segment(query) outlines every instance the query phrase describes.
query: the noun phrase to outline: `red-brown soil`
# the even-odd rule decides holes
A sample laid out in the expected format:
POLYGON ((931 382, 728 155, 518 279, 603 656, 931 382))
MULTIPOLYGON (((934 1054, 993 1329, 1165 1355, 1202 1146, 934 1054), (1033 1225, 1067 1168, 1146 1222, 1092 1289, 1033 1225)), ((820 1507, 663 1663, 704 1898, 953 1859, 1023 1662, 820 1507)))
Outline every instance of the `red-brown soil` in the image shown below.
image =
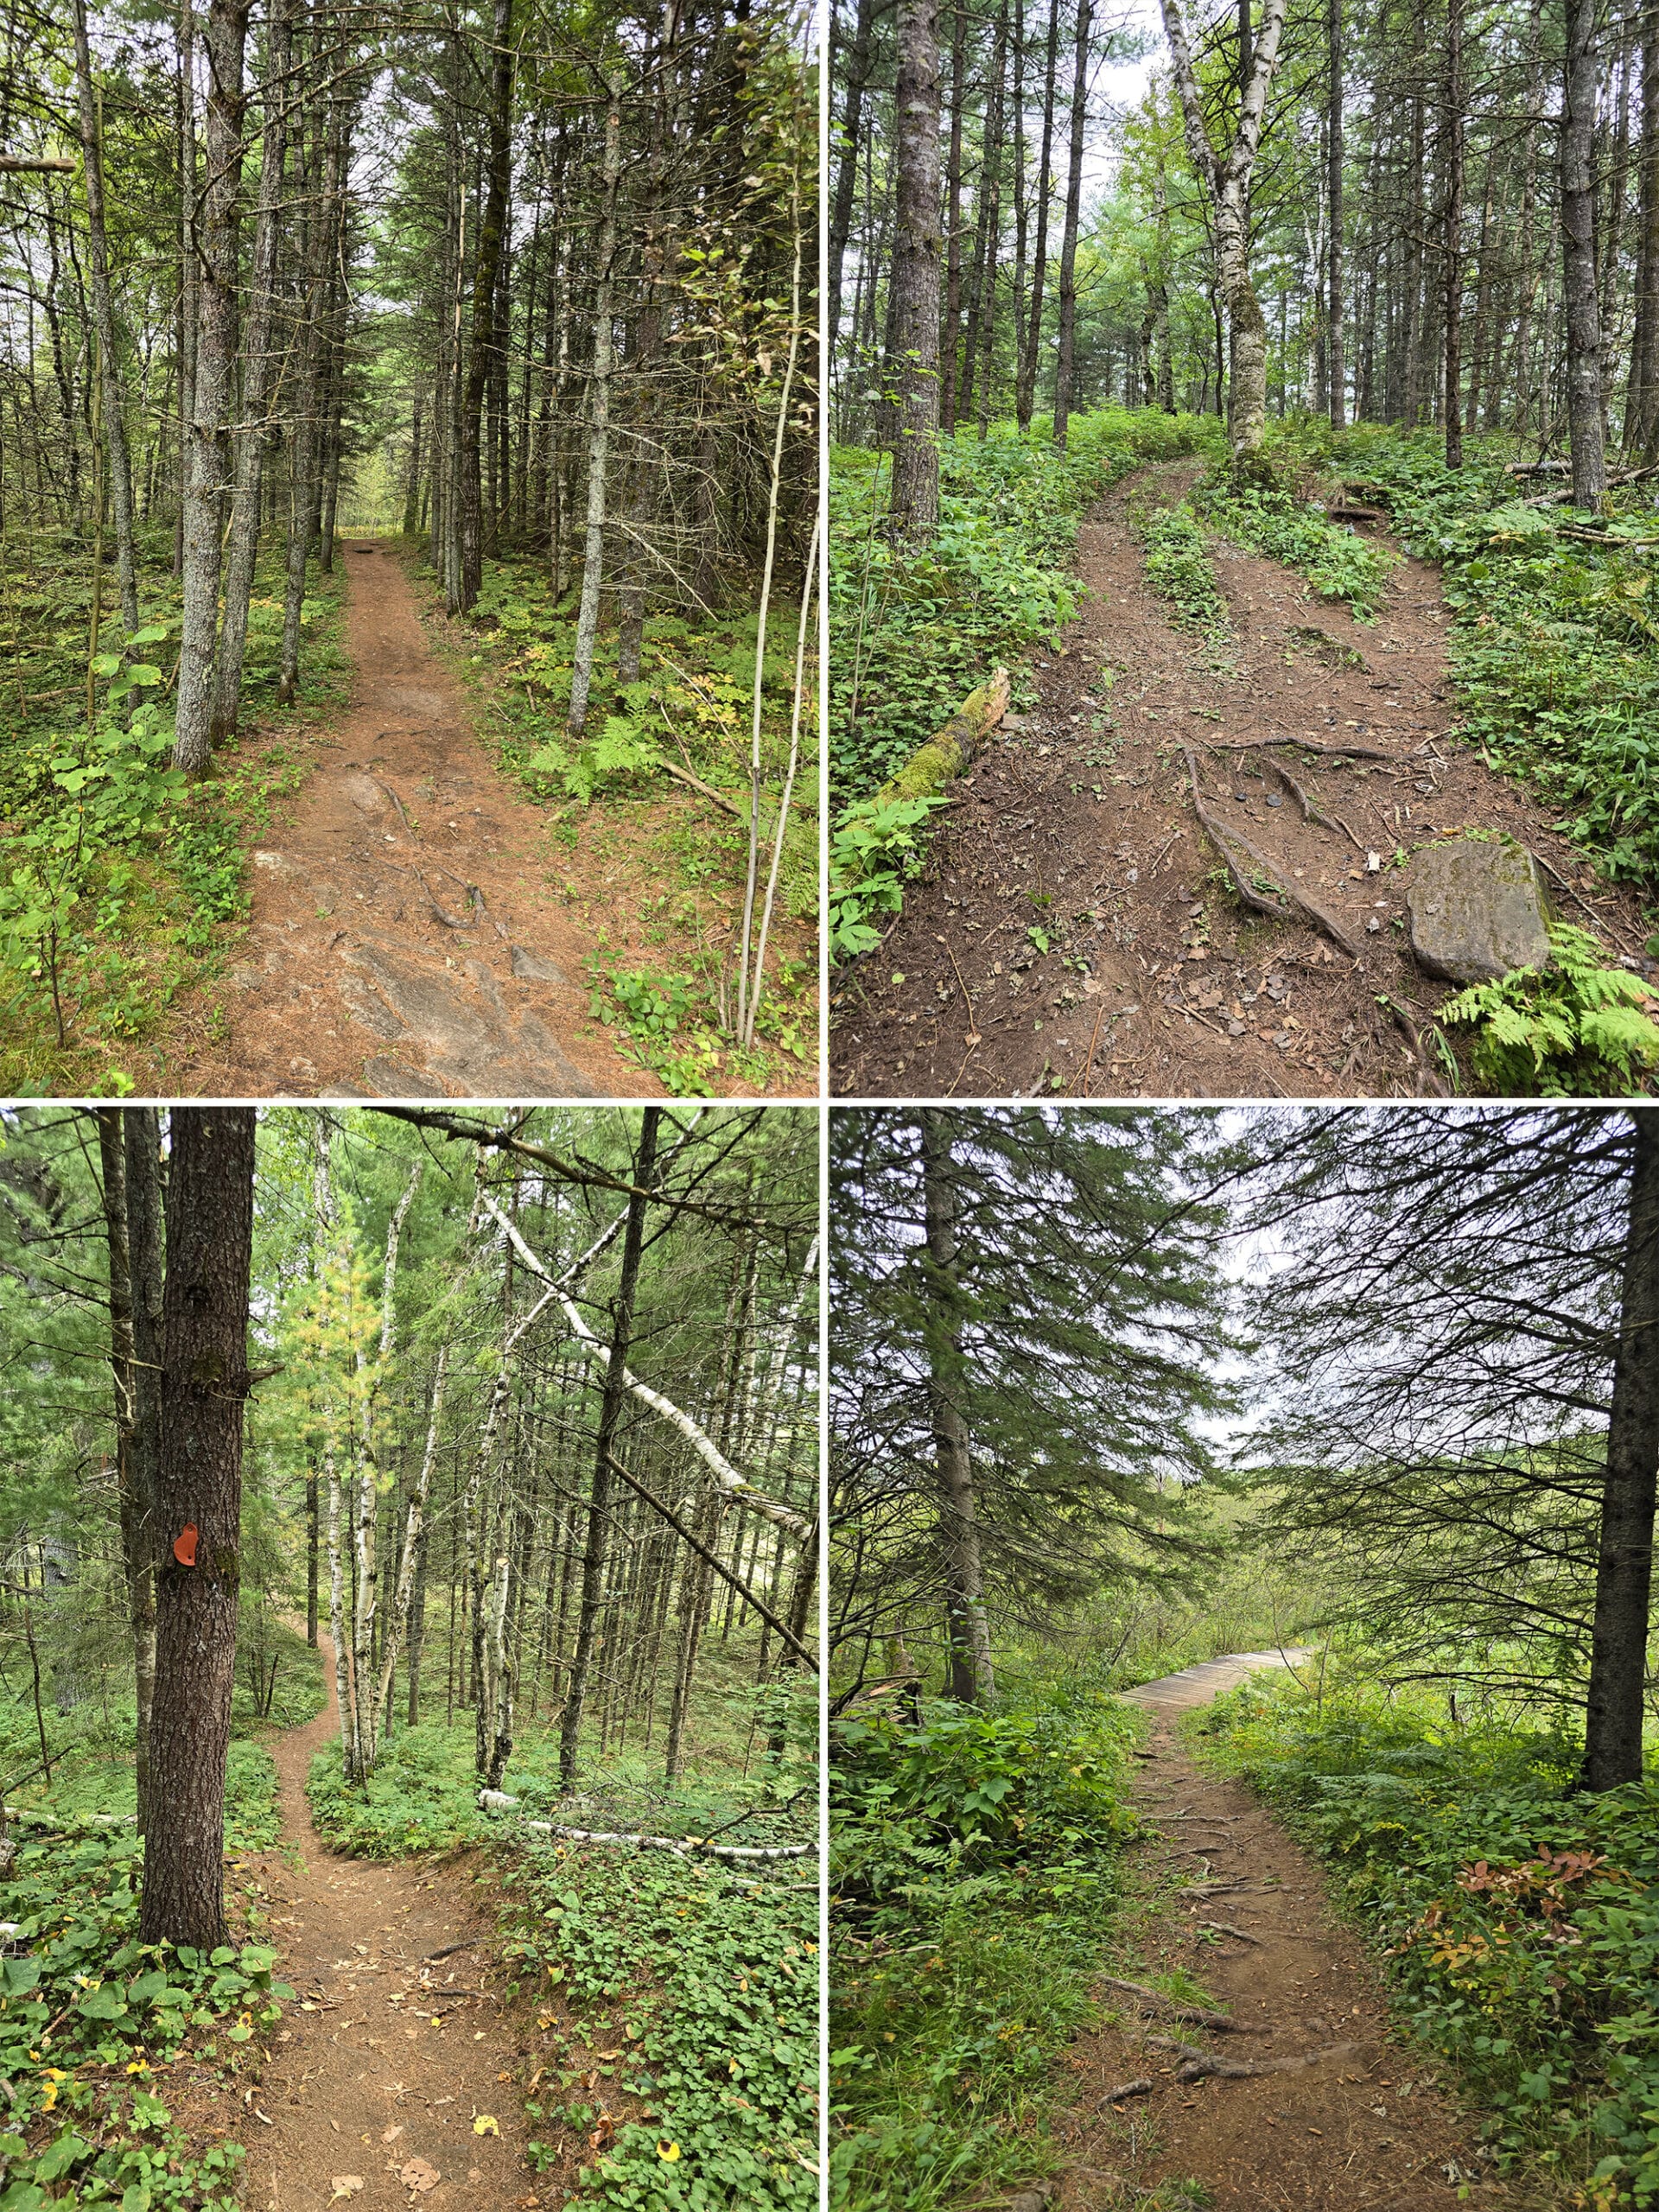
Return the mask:
POLYGON ((346 581, 346 649, 354 670, 351 702, 284 823, 253 856, 253 901, 245 955, 229 971, 220 1033, 213 1043, 199 1037, 168 1072, 178 1095, 214 1096, 333 1096, 571 1097, 663 1096, 662 1085, 621 1054, 589 1011, 582 963, 593 944, 560 903, 561 871, 547 848, 547 817, 515 791, 477 737, 459 690, 427 642, 410 582, 391 547, 355 538, 340 544, 346 581))
POLYGON ((322 1639, 329 1703, 318 1719, 272 1741, 281 1792, 282 1846, 254 1859, 269 1890, 270 1942, 280 1950, 276 1974, 296 1989, 238 2132, 249 2152, 245 2201, 251 2212, 321 2212, 336 2201, 370 2212, 470 2206, 481 2212, 556 2206, 563 2193, 537 2183, 523 2162, 527 2127, 513 2075, 527 2051, 522 2028, 502 2001, 484 1912, 462 1861, 426 1859, 385 1865, 334 1855, 313 1827, 303 1789, 313 1753, 338 1732, 332 1653, 322 1639), (429 1954, 464 1943, 452 1956, 430 1961, 429 1954), (496 2124, 480 2135, 474 2124, 481 2116, 496 2124))
POLYGON ((1493 2182, 1471 2117, 1459 2110, 1437 2066, 1393 2024, 1378 1971, 1332 1908, 1319 1870, 1243 1785, 1207 1777, 1182 1750, 1173 1725, 1179 1712, 1205 1702, 1272 1655, 1246 1655, 1196 1668, 1129 1694, 1153 1719, 1138 1790, 1149 1833, 1133 1861, 1148 1905, 1137 1931, 1137 1955, 1112 1971, 1141 1985, 1181 1967, 1249 2032, 1215 2032, 1168 2018, 1128 1993, 1106 1986, 1107 2024, 1071 2047, 1077 2101, 1058 2129, 1069 2158, 1054 2206, 1073 2212, 1128 2205, 1160 2183, 1198 2182, 1211 2212, 1446 2212, 1471 2200, 1516 2209, 1524 2200, 1493 2182), (1312 2058, 1296 2069, 1238 2079, 1174 2080, 1185 2054, 1150 2040, 1158 2037, 1235 2063, 1312 2058), (1150 2078, 1152 2094, 1111 2099, 1109 2090, 1150 2078))
POLYGON ((1178 628, 1148 587, 1130 506, 1173 503, 1196 474, 1191 461, 1141 472, 1109 493, 1079 533, 1077 566, 1085 596, 1058 651, 1034 658, 1039 702, 989 742, 942 809, 927 868, 890 935, 844 982, 836 1001, 831 1086, 839 1096, 1414 1096, 1437 1087, 1434 1047, 1416 1041, 1449 988, 1420 973, 1405 943, 1403 886, 1394 853, 1470 827, 1511 833, 1554 869, 1556 908, 1650 973, 1636 897, 1600 885, 1551 826, 1549 811, 1458 741, 1446 668, 1447 613, 1433 569, 1408 559, 1395 573, 1375 623, 1313 600, 1304 581, 1280 563, 1217 541, 1211 550, 1234 633, 1216 647, 1178 628), (1352 959, 1313 927, 1249 914, 1218 881, 1217 857, 1196 819, 1185 748, 1196 756, 1206 807, 1330 912, 1361 950, 1352 959), (1376 747, 1385 760, 1311 758, 1274 738, 1376 747), (1337 829, 1309 820, 1269 762, 1280 762, 1337 829))

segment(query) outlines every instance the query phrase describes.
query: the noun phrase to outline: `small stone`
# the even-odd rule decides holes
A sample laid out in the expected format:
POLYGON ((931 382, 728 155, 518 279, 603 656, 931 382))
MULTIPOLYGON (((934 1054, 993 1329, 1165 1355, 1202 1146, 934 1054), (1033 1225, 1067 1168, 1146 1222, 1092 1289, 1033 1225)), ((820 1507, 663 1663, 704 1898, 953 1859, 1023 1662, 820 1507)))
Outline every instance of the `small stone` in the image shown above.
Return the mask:
POLYGON ((1277 795, 1269 795, 1264 802, 1269 808, 1278 808, 1282 806, 1283 801, 1281 797, 1277 795))
POLYGON ((1229 1021, 1227 1027, 1227 1033, 1230 1038, 1237 1038, 1246 1033, 1246 1024, 1242 1020, 1235 1019, 1229 1021))
POLYGON ((1463 838, 1423 848, 1414 856, 1407 893, 1411 950, 1421 966, 1430 974, 1464 985, 1493 980, 1518 969, 1546 967, 1550 958, 1545 900, 1535 865, 1529 851, 1513 840, 1491 841, 1463 838))

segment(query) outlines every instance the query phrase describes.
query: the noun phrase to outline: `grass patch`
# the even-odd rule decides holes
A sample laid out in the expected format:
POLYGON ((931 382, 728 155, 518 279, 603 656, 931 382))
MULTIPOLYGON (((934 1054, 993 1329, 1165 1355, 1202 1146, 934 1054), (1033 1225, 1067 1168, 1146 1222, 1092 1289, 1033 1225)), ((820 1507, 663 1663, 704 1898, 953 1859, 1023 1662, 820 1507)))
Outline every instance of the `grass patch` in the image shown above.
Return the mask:
POLYGON ((1422 1689, 1386 1693, 1365 1679, 1358 1658, 1325 1679, 1321 1696, 1287 1682, 1234 1691, 1188 1725, 1215 1762, 1249 1780, 1332 1868, 1339 1897, 1368 1925, 1408 2014, 1426 2039, 1456 2063, 1487 2118, 1485 2133, 1501 2164, 1580 2186, 1572 2201, 1602 2211, 1659 2199, 1659 1779, 1592 1796, 1575 1789, 1580 1746, 1568 1730, 1510 1721, 1494 1711, 1454 1723, 1442 1697, 1422 1689))
POLYGON ((837 2138, 832 2154, 830 2202, 842 2212, 870 2212, 900 2202, 916 2212, 958 2202, 966 2190, 1001 2191, 1059 2165, 1060 2152, 1047 2133, 1054 2098, 1053 2061, 1067 2040, 1096 2015, 1090 1986, 1120 1895, 1119 1853, 1137 1826, 1128 1801, 1128 1750, 1138 1727, 1128 1709, 1077 1683, 1052 1688, 992 1716, 938 1700, 924 1706, 919 1726, 865 1706, 839 1721, 832 1796, 831 2079, 837 2138))

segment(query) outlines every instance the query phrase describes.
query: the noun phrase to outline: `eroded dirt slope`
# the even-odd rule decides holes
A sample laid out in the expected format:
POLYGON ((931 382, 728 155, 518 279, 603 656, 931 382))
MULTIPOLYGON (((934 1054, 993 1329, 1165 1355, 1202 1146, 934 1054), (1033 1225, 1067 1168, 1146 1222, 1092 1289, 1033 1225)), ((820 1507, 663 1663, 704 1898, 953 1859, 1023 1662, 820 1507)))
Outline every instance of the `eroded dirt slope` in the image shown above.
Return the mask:
POLYGON ((1212 549, 1234 634, 1216 645, 1177 628, 1147 585, 1130 507, 1172 503, 1189 485, 1198 466, 1189 461, 1142 472, 1113 489, 1079 533, 1078 569, 1087 595, 1058 652, 1036 657, 1040 704, 989 743, 942 810, 925 877, 911 887, 898 925, 840 988, 832 1049, 833 1089, 842 1096, 1414 1096, 1434 1088, 1437 1071, 1420 1032, 1448 988, 1421 974, 1405 945, 1403 882, 1395 854, 1470 826, 1513 834, 1555 872, 1552 894, 1563 918, 1593 926, 1615 952, 1642 959, 1637 902, 1597 883, 1531 798, 1456 741, 1445 655, 1448 619, 1433 569, 1409 559, 1396 570, 1375 623, 1313 599, 1305 581, 1279 563, 1217 542, 1212 549), (1332 921, 1336 931, 1248 914, 1219 881, 1219 860, 1196 817, 1190 758, 1205 809, 1243 836, 1332 921), (1289 738, 1331 749, 1313 754, 1272 741, 1289 738))
POLYGON ((253 856, 253 904, 246 947, 221 994, 226 1021, 218 1042, 198 1041, 170 1073, 181 1093, 203 1096, 581 1096, 663 1095, 658 1082, 619 1053, 589 1012, 582 963, 591 944, 560 905, 545 845, 546 819, 515 791, 477 738, 465 702, 423 632, 412 588, 391 547, 357 538, 340 543, 347 582, 346 647, 354 669, 351 703, 284 825, 253 856))
POLYGON ((1141 1983, 1183 1967, 1240 2026, 1214 2031, 1119 1986, 1102 1989, 1117 2023, 1077 2041, 1070 2055, 1077 2101, 1060 2129, 1071 2161, 1053 2204, 1074 2212, 1127 2205, 1159 2182, 1198 2181, 1211 2212, 1446 2212, 1471 2200, 1517 2209, 1519 2200, 1491 2181, 1473 2123, 1439 2083, 1436 2069, 1394 2031, 1377 1972, 1330 1905, 1319 1869, 1242 1785, 1206 1777, 1179 1745, 1173 1719, 1278 1656, 1255 1654, 1211 1662, 1129 1694, 1153 1718, 1138 1792, 1154 1835, 1135 1855, 1140 1878, 1158 1894, 1137 1961, 1119 1968, 1121 1981, 1141 1983), (1270 2070, 1180 2081, 1180 2070, 1207 2060, 1270 2070))

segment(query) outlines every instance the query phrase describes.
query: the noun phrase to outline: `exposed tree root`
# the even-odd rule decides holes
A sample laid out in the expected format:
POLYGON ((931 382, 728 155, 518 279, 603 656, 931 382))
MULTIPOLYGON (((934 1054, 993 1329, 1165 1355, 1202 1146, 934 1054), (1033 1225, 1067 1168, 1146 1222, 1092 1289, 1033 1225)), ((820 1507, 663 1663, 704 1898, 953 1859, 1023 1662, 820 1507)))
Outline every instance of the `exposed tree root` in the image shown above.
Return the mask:
POLYGON ((1116 2086, 1105 2093, 1103 2103, 1110 2104, 1127 2099, 1152 2094, 1154 2085, 1151 2079, 1141 2077, 1116 2086))
POLYGON ((1251 908, 1283 922, 1298 915, 1329 937, 1351 960, 1358 961, 1360 950, 1336 918, 1288 881, 1262 851, 1240 831, 1221 821, 1205 804, 1200 790, 1198 759, 1190 747, 1184 747, 1190 775, 1193 804, 1200 823, 1228 869, 1241 900, 1251 908), (1246 856, 1255 870, 1278 887, 1282 898, 1275 900, 1261 892, 1234 855, 1235 847, 1246 856))
POLYGON ((1200 2007, 1185 2005, 1142 1984, 1110 1975, 1101 1977, 1107 1986, 1133 1994, 1147 2005, 1173 2018, 1216 2031, 1251 2034, 1265 2031, 1237 2021, 1227 2015, 1200 2007))
POLYGON ((1211 737, 1203 740, 1208 748, 1219 751, 1256 751, 1287 747, 1323 755, 1387 761, 1397 767, 1401 765, 1398 755, 1387 750, 1353 744, 1332 744, 1304 737, 1274 735, 1264 738, 1230 741, 1211 737))
POLYGON ((1262 1939, 1230 1923, 1224 1923, 1201 1918, 1197 1923, 1199 1929, 1218 1934, 1228 1936, 1258 1948, 1262 1946, 1262 1939))
POLYGON ((1235 2062, 1204 2053, 1178 2069, 1175 2078, 1178 2082, 1189 2083, 1211 2076, 1226 2079, 1249 2078, 1297 2071, 1329 2059, 1348 2056, 1360 2046, 1350 2042, 1306 2053, 1257 2062, 1235 2062))

